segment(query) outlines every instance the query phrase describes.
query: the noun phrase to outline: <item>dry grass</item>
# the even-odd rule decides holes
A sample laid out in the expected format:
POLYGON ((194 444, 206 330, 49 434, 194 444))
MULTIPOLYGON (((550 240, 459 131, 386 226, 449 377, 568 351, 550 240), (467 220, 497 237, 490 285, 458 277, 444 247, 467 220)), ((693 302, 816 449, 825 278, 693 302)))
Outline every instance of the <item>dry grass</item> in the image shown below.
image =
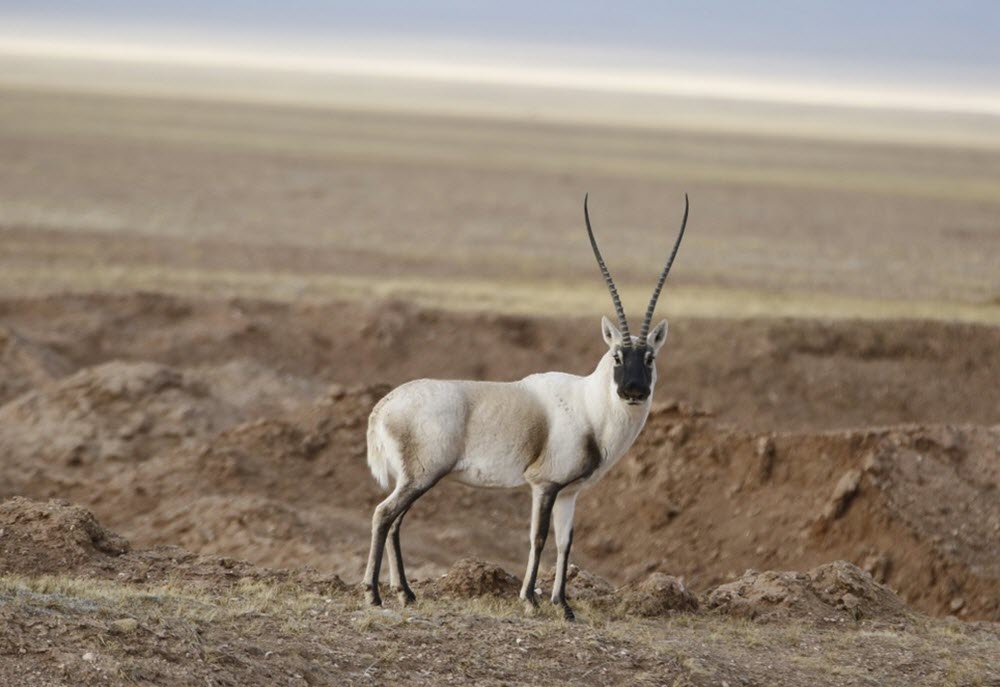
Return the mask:
POLYGON ((295 586, 268 584, 255 581, 240 583, 222 596, 179 583, 166 583, 140 587, 101 580, 60 576, 44 576, 33 578, 18 576, 2 576, 0 580, 0 595, 9 595, 13 602, 42 605, 46 607, 84 610, 93 609, 100 615, 122 614, 149 617, 169 616, 207 622, 243 620, 260 615, 280 616, 291 619, 301 618, 311 611, 324 608, 328 599, 295 586))
POLYGON ((60 576, 0 577, 0 607, 8 617, 58 617, 85 628, 80 640, 125 684, 139 681, 149 668, 133 645, 156 636, 157 652, 174 645, 173 655, 189 657, 219 674, 241 670, 257 671, 277 660, 288 661, 290 675, 329 667, 347 683, 377 678, 432 685, 446 675, 520 683, 528 678, 596 684, 625 679, 632 684, 706 685, 727 683, 807 685, 818 684, 987 685, 999 677, 990 659, 1000 648, 998 629, 922 618, 903 626, 828 626, 797 620, 761 623, 709 613, 683 614, 651 619, 628 618, 579 603, 579 623, 567 623, 546 603, 537 615, 525 618, 517 599, 425 599, 408 608, 367 609, 355 593, 323 597, 290 584, 244 583, 218 594, 178 581, 145 586, 60 576), (123 619, 135 619, 138 629, 124 632, 114 630, 123 619), (94 636, 95 623, 104 633, 94 636), (234 652, 236 637, 242 648, 234 652))

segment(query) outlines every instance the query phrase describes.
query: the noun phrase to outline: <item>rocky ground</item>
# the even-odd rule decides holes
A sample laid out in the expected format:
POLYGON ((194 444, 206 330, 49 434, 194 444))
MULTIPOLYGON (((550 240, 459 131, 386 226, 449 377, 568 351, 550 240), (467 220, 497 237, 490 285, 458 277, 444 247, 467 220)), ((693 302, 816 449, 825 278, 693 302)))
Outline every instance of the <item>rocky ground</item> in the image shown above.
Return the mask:
POLYGON ((990 684, 998 679, 1000 600, 1000 404, 996 328, 923 322, 674 321, 654 410, 638 442, 617 467, 579 503, 571 590, 582 622, 570 627, 549 612, 525 619, 514 599, 525 556, 528 498, 523 492, 478 491, 445 482, 422 499, 408 518, 404 539, 408 568, 424 601, 412 608, 362 609, 355 588, 366 556, 370 511, 381 497, 365 465, 365 422, 371 407, 392 385, 420 373, 507 379, 549 366, 584 373, 600 353, 599 337, 581 337, 582 321, 443 313, 398 304, 299 306, 244 300, 208 301, 153 295, 52 297, 1 302, 0 477, 1 671, 5 684, 191 684, 239 684, 403 682, 724 684, 895 684, 990 684), (458 331, 472 332, 466 354, 458 359, 439 345, 458 331))
POLYGON ((442 577, 417 585, 421 599, 415 606, 374 610, 361 605, 359 593, 337 577, 309 570, 267 570, 228 558, 192 554, 175 546, 134 551, 126 539, 102 527, 88 510, 59 501, 41 502, 15 497, 0 504, 0 677, 4 684, 31 685, 467 684, 832 685, 984 685, 999 682, 1000 630, 996 624, 929 618, 909 610, 892 591, 849 562, 837 561, 806 572, 751 572, 696 596, 678 578, 658 573, 621 587, 574 568, 573 584, 580 620, 570 625, 550 609, 526 618, 514 600, 518 579, 498 566, 471 559, 458 560, 442 577))

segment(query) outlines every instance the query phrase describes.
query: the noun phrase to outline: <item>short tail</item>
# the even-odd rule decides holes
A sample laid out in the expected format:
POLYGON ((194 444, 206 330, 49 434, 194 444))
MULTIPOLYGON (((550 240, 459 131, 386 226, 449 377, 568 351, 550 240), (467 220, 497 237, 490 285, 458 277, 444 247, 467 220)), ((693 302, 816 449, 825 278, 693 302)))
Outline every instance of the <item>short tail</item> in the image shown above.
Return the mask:
POLYGON ((389 467, 386 456, 386 449, 379 432, 375 430, 376 418, 374 411, 369 418, 367 434, 367 461, 372 474, 383 490, 389 489, 389 467))

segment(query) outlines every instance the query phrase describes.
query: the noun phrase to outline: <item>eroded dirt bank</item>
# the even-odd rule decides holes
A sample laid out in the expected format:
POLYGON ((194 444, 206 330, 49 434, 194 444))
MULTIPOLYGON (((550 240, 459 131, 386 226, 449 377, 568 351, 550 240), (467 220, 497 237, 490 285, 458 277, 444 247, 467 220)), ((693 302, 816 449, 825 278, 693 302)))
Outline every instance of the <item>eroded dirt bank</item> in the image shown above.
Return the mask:
MULTIPOLYGON (((64 498, 85 505, 138 546, 173 545, 279 567, 311 566, 354 582, 360 573, 367 546, 370 510, 380 498, 364 461, 364 424, 371 406, 393 383, 419 375, 509 378, 547 367, 585 372, 600 353, 600 338, 582 336, 590 323, 446 314, 398 305, 302 307, 243 301, 207 302, 139 294, 3 302, 5 403, 0 407, 0 497, 64 498), (458 356, 452 343, 458 331, 469 338, 458 356)), ((581 498, 574 554, 583 567, 622 585, 656 572, 676 575, 698 592, 739 578, 746 569, 807 569, 838 559, 852 561, 925 613, 1000 620, 1000 486, 997 329, 933 323, 696 322, 674 322, 657 405, 635 448, 600 485, 581 498)), ((436 577, 462 556, 479 556, 518 572, 523 564, 528 510, 526 493, 483 492, 445 483, 423 498, 408 518, 405 539, 409 570, 418 577, 436 577)))
MULTIPOLYGON (((6 401, 42 383, 80 369, 113 360, 156 362, 182 368, 248 363, 285 378, 324 385, 397 384, 419 376, 505 380, 552 369, 587 375, 603 351, 598 322, 588 319, 553 319, 431 311, 402 303, 295 305, 241 299, 211 301, 152 294, 78 295, 0 301, 0 400, 6 401)), ((983 325, 912 321, 712 320, 685 319, 672 322, 669 341, 660 363, 661 383, 658 394, 712 411, 721 422, 764 431, 841 429, 913 422, 991 425, 1000 421, 1000 328, 983 325)), ((234 386, 247 386, 237 373, 234 386)))

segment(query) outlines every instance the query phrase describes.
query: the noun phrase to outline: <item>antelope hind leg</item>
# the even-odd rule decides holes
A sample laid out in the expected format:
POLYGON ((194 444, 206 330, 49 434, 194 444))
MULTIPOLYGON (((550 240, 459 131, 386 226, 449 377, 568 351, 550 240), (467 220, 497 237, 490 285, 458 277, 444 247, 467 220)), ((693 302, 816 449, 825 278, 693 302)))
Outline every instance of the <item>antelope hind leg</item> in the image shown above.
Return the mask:
POLYGON ((392 547, 390 559, 390 587, 396 594, 402 605, 407 605, 416 601, 416 597, 406 579, 400 540, 400 530, 402 522, 410 507, 408 505, 390 526, 389 535, 392 547))
POLYGON ((373 514, 371 546, 367 565, 363 581, 366 600, 370 605, 377 606, 381 605, 378 581, 386 540, 391 526, 405 509, 423 492, 403 483, 397 485, 392 494, 377 506, 373 514))

